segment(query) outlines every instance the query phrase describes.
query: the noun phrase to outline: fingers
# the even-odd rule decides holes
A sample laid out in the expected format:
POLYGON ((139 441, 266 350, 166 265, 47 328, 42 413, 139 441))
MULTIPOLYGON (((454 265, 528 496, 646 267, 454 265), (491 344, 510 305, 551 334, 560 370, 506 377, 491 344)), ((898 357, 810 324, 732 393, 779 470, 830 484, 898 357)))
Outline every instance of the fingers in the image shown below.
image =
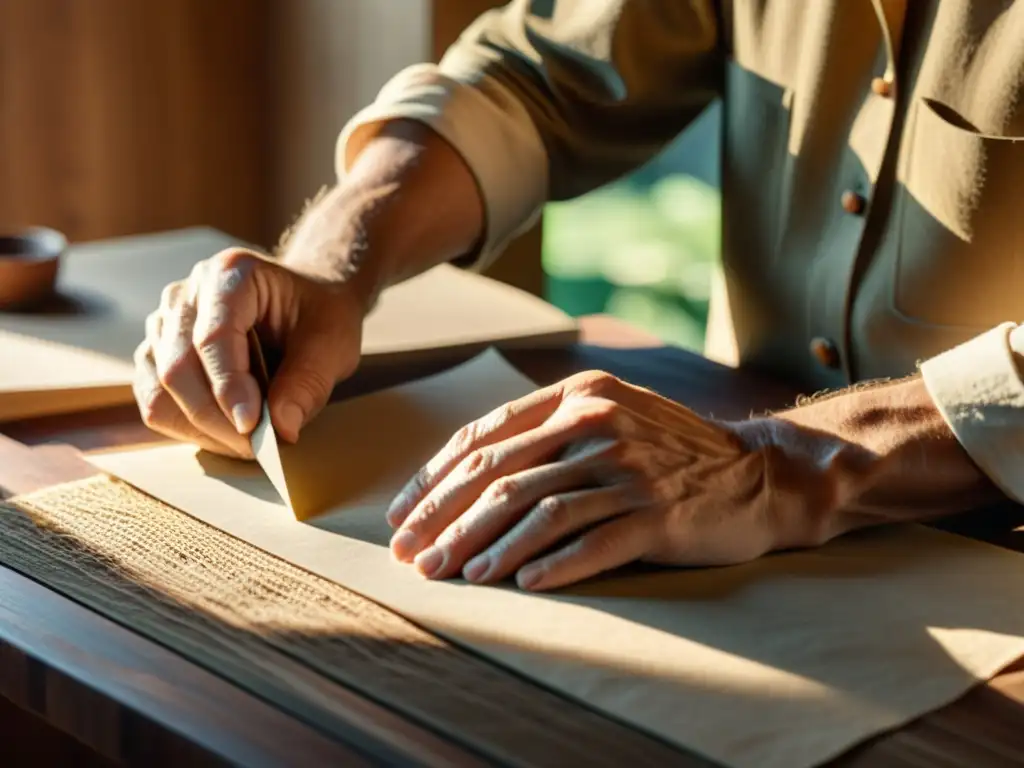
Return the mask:
POLYGON ((457 518, 439 535, 431 546, 421 552, 415 559, 416 565, 423 575, 433 578, 447 578, 460 572, 467 560, 491 545, 542 499, 556 499, 555 494, 573 490, 593 482, 591 466, 585 462, 558 462, 524 470, 496 480, 457 518))
POLYGON ((269 394, 269 404, 273 425, 285 441, 295 443, 302 427, 312 419, 327 403, 336 382, 350 374, 358 359, 359 328, 345 327, 327 317, 312 314, 298 325, 291 337, 280 367, 274 377, 269 394))
MULTIPOLYGON (((391 542, 393 554, 400 560, 409 561, 428 546, 498 479, 550 461, 550 459, 574 441, 592 436, 595 431, 605 428, 605 420, 575 413, 572 417, 552 418, 540 426, 498 443, 477 449, 467 454, 452 471, 442 477, 403 518, 392 510, 388 516, 389 523, 400 526, 391 542)), ((592 410, 598 414, 604 406, 597 403, 592 410)))
POLYGON ((721 429, 689 409, 651 391, 625 382, 610 374, 600 371, 588 371, 574 375, 563 382, 565 397, 602 398, 616 402, 633 412, 663 433, 663 440, 684 444, 705 454, 722 456, 734 454, 737 448, 734 440, 727 439, 721 429))
POLYGON ((539 591, 554 589, 589 578, 640 559, 654 544, 660 528, 658 521, 659 509, 654 506, 617 518, 595 528, 553 553, 545 556, 521 568, 516 575, 517 585, 524 590, 539 591))
POLYGON ((133 392, 139 407, 143 422, 151 429, 173 439, 194 444, 206 450, 225 455, 243 457, 235 449, 212 438, 195 427, 180 409, 173 398, 160 383, 149 341, 141 343, 135 353, 136 374, 133 383, 133 392))
POLYGON ((567 402, 564 398, 566 383, 561 383, 539 390, 499 408, 458 430, 441 451, 416 474, 395 498, 386 515, 388 522, 394 527, 400 526, 439 484, 472 457, 477 461, 482 456, 490 458, 490 447, 539 427, 549 421, 558 426, 549 436, 554 443, 561 441, 561 445, 552 445, 553 450, 563 446, 577 436, 598 435, 614 431, 616 405, 610 401, 591 399, 564 413, 557 419, 552 419, 567 402))
POLYGON ((421 551, 428 546, 476 500, 498 478, 517 473, 539 463, 558 448, 565 439, 555 431, 541 427, 494 446, 479 449, 470 454, 423 498, 404 519, 391 541, 391 548, 395 557, 408 563, 421 551))
POLYGON ((623 485, 610 488, 587 489, 543 498, 519 522, 484 551, 465 564, 463 574, 467 580, 478 582, 494 582, 504 579, 560 541, 600 522, 623 514, 636 507, 637 501, 623 485))
MULTIPOLYGON (((224 416, 214 399, 202 364, 192 345, 192 336, 195 313, 193 305, 186 296, 190 289, 187 284, 175 283, 165 289, 158 316, 147 322, 149 352, 156 378, 164 390, 173 400, 181 414, 195 427, 197 432, 211 438, 215 443, 226 446, 236 455, 246 455, 249 451, 248 442, 224 416)), ((148 369, 146 360, 137 363, 144 373, 148 369)))
MULTIPOLYGON (((668 508, 661 502, 684 499, 684 489, 677 488, 680 472, 689 472, 702 457, 720 463, 735 456, 739 449, 727 431, 666 399, 597 371, 575 376, 509 404, 464 427, 406 486, 388 510, 387 521, 398 528, 390 544, 397 559, 412 562, 429 578, 448 578, 461 571, 469 581, 492 582, 514 574, 523 589, 550 589, 584 579, 643 557, 675 562, 677 552, 704 550, 707 544, 700 535, 689 541, 693 522, 676 533, 687 540, 680 544, 667 533, 668 508)), ((716 508, 710 518, 719 528, 723 514, 716 508)), ((694 480, 700 481, 710 467, 699 468, 694 480)))
POLYGON ((479 451, 509 438, 540 426, 554 413, 560 402, 560 398, 552 388, 544 388, 496 409, 479 419, 459 429, 437 455, 415 475, 395 498, 387 513, 387 521, 394 527, 400 526, 413 510, 439 482, 474 451, 479 451))
MULTIPOLYGON (((250 366, 249 334, 258 321, 284 349, 285 357, 268 394, 272 418, 283 439, 295 442, 300 428, 326 403, 336 380, 353 369, 359 357, 361 306, 353 295, 304 277, 254 253, 240 249, 229 249, 197 265, 189 279, 166 288, 158 311, 147 320, 148 348, 138 363, 140 379, 155 378, 177 407, 173 412, 165 406, 149 409, 154 428, 166 432, 172 428, 159 420, 165 418, 177 424, 181 415, 206 437, 240 455, 251 455, 248 436, 261 418, 262 393, 250 366)), ((145 383, 142 394, 152 399, 145 383)))
MULTIPOLYGON (((203 399, 202 407, 207 408, 212 403, 225 421, 230 423, 236 434, 247 436, 258 423, 261 407, 261 395, 258 384, 249 369, 249 351, 248 332, 255 325, 260 313, 257 271, 266 266, 261 258, 245 251, 233 249, 221 253, 211 259, 207 268, 192 278, 195 292, 193 326, 187 342, 194 350, 206 383, 204 390, 210 396, 203 399)), ((215 421, 210 414, 208 421, 215 421)))

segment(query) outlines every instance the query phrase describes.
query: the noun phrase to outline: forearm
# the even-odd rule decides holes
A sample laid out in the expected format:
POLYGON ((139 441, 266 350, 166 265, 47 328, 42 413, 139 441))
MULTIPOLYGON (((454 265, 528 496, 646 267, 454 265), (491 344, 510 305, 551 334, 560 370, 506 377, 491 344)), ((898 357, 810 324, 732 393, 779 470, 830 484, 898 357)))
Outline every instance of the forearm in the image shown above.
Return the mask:
POLYGON ((800 521, 796 538, 813 543, 865 525, 925 520, 972 508, 999 499, 1001 494, 969 457, 937 409, 919 375, 908 379, 847 390, 740 426, 742 439, 768 447, 769 477, 773 495, 783 503, 792 498, 805 506, 791 516, 800 521), (773 461, 771 453, 775 452, 782 461, 773 461))
POLYGON ((471 252, 483 235, 484 217, 481 196, 473 176, 457 152, 429 128, 415 121, 398 120, 386 123, 359 137, 358 156, 343 180, 308 207, 282 245, 279 256, 283 262, 306 273, 351 285, 368 309, 384 288, 436 265, 471 252))

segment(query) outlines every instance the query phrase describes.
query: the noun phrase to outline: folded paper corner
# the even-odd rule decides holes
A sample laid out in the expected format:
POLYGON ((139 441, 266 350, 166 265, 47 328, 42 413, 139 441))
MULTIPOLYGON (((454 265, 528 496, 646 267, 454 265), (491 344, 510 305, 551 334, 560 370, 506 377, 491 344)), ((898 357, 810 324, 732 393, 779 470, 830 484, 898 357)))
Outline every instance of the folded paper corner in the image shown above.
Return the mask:
POLYGON ((264 401, 261 418, 251 436, 251 446, 256 460, 285 504, 293 515, 297 514, 289 491, 277 436, 272 426, 269 408, 264 401))

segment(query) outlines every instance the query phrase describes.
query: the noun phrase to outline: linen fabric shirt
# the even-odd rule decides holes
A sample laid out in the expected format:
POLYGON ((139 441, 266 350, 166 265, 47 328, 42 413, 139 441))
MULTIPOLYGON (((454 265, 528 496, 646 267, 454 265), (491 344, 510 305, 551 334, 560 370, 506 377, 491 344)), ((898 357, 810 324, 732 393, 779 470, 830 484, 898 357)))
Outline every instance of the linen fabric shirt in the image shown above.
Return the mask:
POLYGON ((670 142, 715 98, 722 98, 723 255, 713 288, 706 353, 719 361, 762 369, 812 391, 866 379, 907 375, 919 366, 930 393, 971 457, 1012 498, 1024 502, 1024 385, 1018 364, 1024 354, 1024 330, 1016 327, 1024 284, 1024 0, 515 0, 478 18, 437 64, 421 64, 402 71, 341 131, 335 164, 343 177, 375 125, 394 118, 416 119, 432 127, 460 153, 480 185, 486 212, 486 236, 474 263, 484 267, 516 235, 534 223, 546 201, 576 197, 640 166, 670 142))

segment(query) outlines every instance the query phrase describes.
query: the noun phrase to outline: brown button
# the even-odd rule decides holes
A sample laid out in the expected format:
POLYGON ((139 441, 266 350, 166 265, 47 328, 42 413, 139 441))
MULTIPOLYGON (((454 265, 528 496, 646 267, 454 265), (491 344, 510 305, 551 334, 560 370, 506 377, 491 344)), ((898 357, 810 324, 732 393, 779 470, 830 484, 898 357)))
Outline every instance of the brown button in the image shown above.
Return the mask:
POLYGON ((848 214, 859 214, 863 212, 865 205, 865 198, 851 190, 843 191, 841 198, 841 206, 848 214))
POLYGON ((820 364, 826 367, 834 369, 839 367, 839 352, 835 344, 827 338, 821 337, 816 337, 811 340, 809 347, 811 354, 815 357, 820 364))
POLYGON ((883 97, 887 97, 891 94, 892 88, 892 83, 887 79, 880 77, 874 77, 871 83, 871 90, 877 95, 883 97))

